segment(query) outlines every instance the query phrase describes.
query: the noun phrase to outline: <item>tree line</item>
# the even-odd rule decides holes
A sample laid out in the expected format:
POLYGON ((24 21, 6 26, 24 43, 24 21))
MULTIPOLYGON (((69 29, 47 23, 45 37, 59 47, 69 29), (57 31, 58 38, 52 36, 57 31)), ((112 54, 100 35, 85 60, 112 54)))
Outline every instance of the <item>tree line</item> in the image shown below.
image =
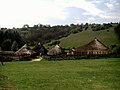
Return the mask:
POLYGON ((106 24, 94 24, 84 23, 86 24, 80 23, 82 24, 78 24, 62 25, 51 26, 49 25, 41 25, 43 24, 34 25, 33 27, 29 27, 29 25, 27 25, 27 24, 23 26, 23 27, 16 31, 20 31, 21 36, 25 39, 28 44, 33 45, 34 45, 38 42, 45 43, 50 42, 50 41, 59 39, 63 37, 67 37, 68 35, 73 34, 84 31, 84 30, 88 30, 90 29, 94 31, 105 30, 113 26, 110 23, 106 24))
POLYGON ((16 51, 18 47, 19 48, 24 44, 26 43, 31 46, 33 45, 33 46, 39 42, 41 42, 43 44, 49 42, 53 40, 55 40, 59 39, 63 37, 67 37, 68 35, 73 34, 84 31, 84 30, 88 30, 90 29, 94 31, 104 30, 108 29, 113 26, 112 25, 111 23, 97 24, 93 23, 95 24, 84 23, 86 24, 80 23, 82 24, 78 24, 62 25, 58 25, 54 26, 38 24, 31 27, 27 24, 23 25, 23 27, 19 28, 14 28, 10 29, 4 28, 0 28, 0 45, 1 49, 7 51, 12 50, 16 51))
POLYGON ((4 31, 0 30, 0 44, 1 50, 5 51, 9 51, 13 50, 14 52, 14 49, 15 51, 14 46, 16 49, 19 48, 25 43, 20 34, 16 31, 10 30, 6 30, 4 31))
MULTIPOLYGON (((118 37, 120 43, 120 22, 114 29, 115 32, 118 37)), ((118 49, 117 47, 116 53, 120 54, 120 46, 118 46, 118 49)))

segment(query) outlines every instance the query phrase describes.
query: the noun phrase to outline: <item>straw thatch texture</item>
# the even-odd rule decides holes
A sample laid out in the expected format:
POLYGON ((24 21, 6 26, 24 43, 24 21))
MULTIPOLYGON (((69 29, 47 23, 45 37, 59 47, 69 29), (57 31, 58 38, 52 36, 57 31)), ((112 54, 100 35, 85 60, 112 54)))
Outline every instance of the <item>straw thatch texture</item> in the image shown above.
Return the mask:
POLYGON ((54 47, 53 48, 49 50, 47 54, 50 55, 58 55, 63 53, 63 52, 62 48, 58 45, 54 45, 56 46, 54 47))
POLYGON ((35 52, 28 47, 26 43, 25 45, 21 47, 18 51, 15 52, 15 55, 21 56, 22 55, 31 55, 35 53, 35 52))
POLYGON ((76 54, 107 54, 108 52, 108 48, 101 42, 97 39, 96 38, 87 44, 78 48, 74 49, 73 48, 73 53, 76 54))

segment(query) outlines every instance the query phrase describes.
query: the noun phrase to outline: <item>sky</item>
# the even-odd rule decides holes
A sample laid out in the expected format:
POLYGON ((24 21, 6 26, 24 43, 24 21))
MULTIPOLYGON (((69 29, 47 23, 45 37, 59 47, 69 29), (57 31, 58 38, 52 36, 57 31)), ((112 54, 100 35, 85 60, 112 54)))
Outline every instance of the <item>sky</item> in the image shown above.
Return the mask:
POLYGON ((89 23, 101 23, 116 22, 120 22, 120 0, 0 0, 0 27, 5 27, 10 28, 17 27, 15 28, 21 27, 25 24, 27 24, 30 26, 36 25, 39 24, 48 25, 48 24, 52 26, 55 25, 68 25, 74 23, 72 24, 89 23))

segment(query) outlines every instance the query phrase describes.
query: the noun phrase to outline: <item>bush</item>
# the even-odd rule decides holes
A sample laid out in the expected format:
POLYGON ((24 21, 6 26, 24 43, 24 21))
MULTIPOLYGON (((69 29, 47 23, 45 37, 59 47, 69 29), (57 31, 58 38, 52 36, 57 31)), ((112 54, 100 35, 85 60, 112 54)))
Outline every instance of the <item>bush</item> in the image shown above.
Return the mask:
POLYGON ((8 56, 4 56, 3 58, 2 56, 3 62, 12 62, 14 60, 12 58, 8 56))
POLYGON ((31 57, 23 57, 18 60, 20 61, 30 61, 31 59, 31 57))
POLYGON ((50 57, 46 59, 50 60, 55 60, 53 61, 58 60, 74 60, 87 59, 95 59, 108 58, 120 58, 120 55, 118 54, 108 54, 104 55, 74 55, 76 56, 72 55, 62 55, 52 56, 48 56, 50 57))

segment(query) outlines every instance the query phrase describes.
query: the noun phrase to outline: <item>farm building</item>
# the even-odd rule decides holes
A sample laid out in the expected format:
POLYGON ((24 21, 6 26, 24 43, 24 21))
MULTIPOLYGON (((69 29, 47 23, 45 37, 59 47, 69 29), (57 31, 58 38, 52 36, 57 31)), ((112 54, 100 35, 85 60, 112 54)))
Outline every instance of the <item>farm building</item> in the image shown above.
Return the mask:
POLYGON ((49 50, 47 54, 50 55, 58 55, 64 53, 63 49, 58 45, 56 45, 51 49, 49 50))
POLYGON ((78 48, 72 49, 72 54, 75 55, 84 55, 82 54, 88 55, 101 54, 108 54, 108 47, 107 47, 101 42, 97 39, 96 38, 87 44, 78 48))

